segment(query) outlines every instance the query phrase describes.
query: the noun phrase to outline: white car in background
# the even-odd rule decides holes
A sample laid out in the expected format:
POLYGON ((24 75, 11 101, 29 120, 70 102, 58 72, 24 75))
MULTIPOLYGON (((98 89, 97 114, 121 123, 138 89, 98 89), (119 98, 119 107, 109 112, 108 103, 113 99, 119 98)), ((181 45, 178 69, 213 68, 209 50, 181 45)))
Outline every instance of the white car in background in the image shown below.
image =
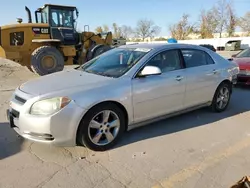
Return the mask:
POLYGON ((75 69, 43 76, 27 82, 18 87, 13 94, 10 107, 7 112, 11 127, 24 138, 43 143, 61 146, 74 146, 78 143, 94 150, 107 150, 114 146, 125 131, 137 126, 203 107, 209 107, 216 112, 223 112, 228 106, 233 88, 233 84, 239 71, 238 66, 217 54, 209 49, 197 45, 179 44, 136 44, 121 46, 111 50, 91 60, 85 64, 75 69))

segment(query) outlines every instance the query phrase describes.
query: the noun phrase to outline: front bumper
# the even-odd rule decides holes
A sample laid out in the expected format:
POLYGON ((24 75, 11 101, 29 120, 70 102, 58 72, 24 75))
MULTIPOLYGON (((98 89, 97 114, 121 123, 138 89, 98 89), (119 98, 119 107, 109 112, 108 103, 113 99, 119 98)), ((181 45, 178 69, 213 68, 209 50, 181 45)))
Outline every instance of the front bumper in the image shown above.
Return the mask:
POLYGON ((10 102, 12 103, 11 107, 7 111, 7 117, 10 123, 10 127, 14 129, 19 135, 26 139, 37 142, 59 146, 63 146, 68 147, 76 145, 76 135, 79 123, 85 111, 72 101, 68 105, 58 112, 50 116, 45 116, 41 117, 32 115, 26 112, 30 105, 28 100, 22 105, 18 104, 14 99, 10 102))
POLYGON ((237 78, 237 84, 244 85, 250 85, 250 75, 238 75, 237 78))

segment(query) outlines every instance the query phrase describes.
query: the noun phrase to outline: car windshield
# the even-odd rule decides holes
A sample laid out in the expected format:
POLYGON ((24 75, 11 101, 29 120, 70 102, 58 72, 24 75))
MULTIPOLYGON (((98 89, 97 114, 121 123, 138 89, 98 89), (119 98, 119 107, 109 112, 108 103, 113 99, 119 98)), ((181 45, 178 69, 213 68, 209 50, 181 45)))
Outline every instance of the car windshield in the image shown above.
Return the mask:
POLYGON ((130 69, 146 54, 150 51, 150 49, 140 48, 116 48, 102 54, 91 60, 82 66, 82 70, 86 72, 116 78, 121 76, 124 74, 130 69))
POLYGON ((237 58, 250 57, 250 49, 246 49, 242 51, 236 55, 237 58))

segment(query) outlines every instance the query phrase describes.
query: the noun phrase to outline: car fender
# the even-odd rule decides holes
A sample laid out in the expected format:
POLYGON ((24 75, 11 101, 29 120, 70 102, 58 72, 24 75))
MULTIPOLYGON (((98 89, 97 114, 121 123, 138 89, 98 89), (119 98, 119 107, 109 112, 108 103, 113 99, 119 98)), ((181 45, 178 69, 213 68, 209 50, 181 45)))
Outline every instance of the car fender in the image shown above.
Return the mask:
POLYGON ((128 124, 129 124, 134 121, 133 120, 133 111, 132 96, 131 85, 129 81, 125 79, 123 80, 125 81, 120 81, 116 82, 115 80, 112 84, 110 84, 103 86, 98 87, 90 90, 79 92, 72 94, 72 97, 79 106, 84 109, 83 113, 83 117, 87 111, 93 107, 101 103, 109 101, 110 102, 114 102, 119 104, 123 106, 127 112, 128 118, 128 124), (103 87, 106 87, 105 90, 109 90, 111 92, 105 93, 103 93, 103 87), (82 97, 82 96, 86 96, 86 97, 82 97))

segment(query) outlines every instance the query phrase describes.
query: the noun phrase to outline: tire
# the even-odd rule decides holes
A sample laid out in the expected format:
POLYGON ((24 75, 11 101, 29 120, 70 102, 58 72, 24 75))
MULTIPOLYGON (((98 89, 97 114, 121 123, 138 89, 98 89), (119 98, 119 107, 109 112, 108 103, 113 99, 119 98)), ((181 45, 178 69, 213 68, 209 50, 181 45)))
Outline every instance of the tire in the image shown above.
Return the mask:
POLYGON ((90 47, 87 54, 87 61, 88 61, 107 51, 111 49, 111 47, 107 45, 100 45, 96 46, 98 45, 94 45, 90 47))
POLYGON ((212 103, 210 107, 211 107, 212 111, 217 112, 222 112, 226 110, 230 102, 231 96, 232 91, 231 93, 232 88, 230 84, 225 82, 224 82, 220 84, 215 93, 213 99, 212 103), (225 94, 225 91, 229 92, 227 93, 229 94, 225 94), (224 93, 224 95, 221 94, 224 93), (223 105, 220 104, 223 103, 223 105))
MULTIPOLYGON (((98 105, 89 110, 82 120, 79 126, 77 133, 77 141, 80 145, 85 146, 90 149, 94 151, 103 151, 111 149, 118 141, 122 136, 125 130, 125 117, 123 111, 116 105, 112 103, 107 103, 99 105, 98 105), (103 111, 108 111, 110 112, 108 124, 103 123, 106 121, 102 118, 103 116, 103 111), (118 119, 117 123, 119 122, 119 128, 115 127, 110 127, 116 125, 116 124, 111 124, 111 122, 115 122, 114 119, 118 119), (93 124, 95 128, 90 128, 90 122, 93 120, 99 124, 93 124), (109 133, 113 135, 114 139, 108 140, 106 135, 110 135, 109 133)), ((113 137, 108 137, 111 138, 113 137)))
POLYGON ((101 45, 103 46, 100 46, 94 50, 93 57, 92 58, 96 57, 105 52, 111 49, 111 47, 106 45, 101 45))
POLYGON ((58 49, 52 46, 43 46, 41 47, 40 47, 35 50, 34 51, 31 56, 31 67, 34 73, 35 72, 37 74, 41 76, 49 74, 56 72, 61 71, 64 69, 64 58, 62 54, 58 51, 58 49), (46 58, 52 60, 48 63, 50 63, 50 66, 47 66, 45 60, 46 58))
POLYGON ((93 49, 94 49, 96 45, 94 44, 92 44, 89 48, 86 55, 86 62, 92 59, 93 57, 93 49))

